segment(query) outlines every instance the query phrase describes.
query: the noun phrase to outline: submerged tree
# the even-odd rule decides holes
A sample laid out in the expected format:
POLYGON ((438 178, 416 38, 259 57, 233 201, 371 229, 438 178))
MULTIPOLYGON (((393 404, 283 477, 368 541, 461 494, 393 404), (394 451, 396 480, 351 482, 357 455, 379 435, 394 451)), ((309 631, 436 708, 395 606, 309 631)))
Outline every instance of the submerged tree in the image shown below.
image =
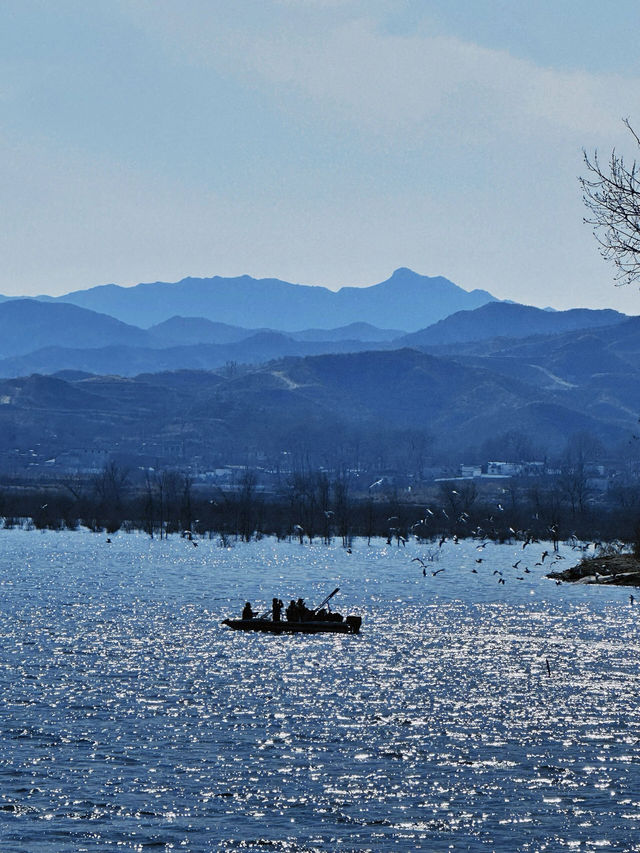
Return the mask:
MULTIPOLYGON (((640 166, 634 159, 629 167, 614 148, 606 167, 601 165, 597 151, 591 157, 584 151, 584 159, 588 172, 588 176, 580 178, 584 201, 591 214, 583 221, 593 226, 593 232, 600 247, 601 255, 617 267, 616 278, 620 284, 627 284, 640 279, 640 166)), ((624 123, 640 148, 640 139, 627 118, 624 123)))

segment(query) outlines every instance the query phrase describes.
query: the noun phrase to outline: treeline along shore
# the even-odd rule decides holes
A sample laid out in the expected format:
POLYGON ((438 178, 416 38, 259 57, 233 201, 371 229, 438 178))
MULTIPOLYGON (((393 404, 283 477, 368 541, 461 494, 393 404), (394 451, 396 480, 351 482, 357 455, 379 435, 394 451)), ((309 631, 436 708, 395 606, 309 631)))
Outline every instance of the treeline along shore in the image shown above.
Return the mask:
POLYGON ((266 494, 258 490, 255 476, 248 470, 233 491, 196 486, 188 475, 177 472, 146 472, 135 479, 112 462, 96 475, 44 483, 0 482, 0 521, 5 528, 28 525, 40 529, 76 529, 82 526, 96 532, 143 531, 153 538, 175 534, 247 541, 264 536, 330 543, 338 539, 346 548, 353 537, 384 537, 401 548, 411 539, 428 542, 446 537, 474 537, 500 542, 533 540, 618 541, 640 551, 639 515, 637 506, 580 505, 563 500, 561 492, 553 489, 503 490, 501 496, 482 494, 472 481, 463 483, 456 480, 441 482, 427 493, 351 492, 348 476, 331 478, 322 471, 291 475, 277 492, 266 494))

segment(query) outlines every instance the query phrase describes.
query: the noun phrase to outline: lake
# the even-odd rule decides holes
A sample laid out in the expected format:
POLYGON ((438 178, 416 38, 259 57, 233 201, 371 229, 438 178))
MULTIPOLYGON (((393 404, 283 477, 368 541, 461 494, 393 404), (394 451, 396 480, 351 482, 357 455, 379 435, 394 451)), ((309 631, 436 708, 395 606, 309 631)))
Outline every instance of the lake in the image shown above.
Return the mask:
MULTIPOLYGON (((640 676, 639 607, 623 588, 558 585, 544 576, 554 555, 550 544, 480 544, 474 540, 397 547, 382 540, 355 540, 351 553, 340 547, 263 540, 224 548, 215 540, 155 539, 121 532, 110 537, 86 532, 4 530, 0 530, 0 850, 4 853, 173 850, 358 851, 549 851, 572 850, 640 851, 640 676), (334 609, 363 616, 361 635, 279 636, 242 634, 219 625, 224 616, 238 616, 246 599, 258 610, 269 607, 273 595, 317 605, 337 585, 334 609)), ((564 545, 558 569, 578 561, 581 554, 564 545)))

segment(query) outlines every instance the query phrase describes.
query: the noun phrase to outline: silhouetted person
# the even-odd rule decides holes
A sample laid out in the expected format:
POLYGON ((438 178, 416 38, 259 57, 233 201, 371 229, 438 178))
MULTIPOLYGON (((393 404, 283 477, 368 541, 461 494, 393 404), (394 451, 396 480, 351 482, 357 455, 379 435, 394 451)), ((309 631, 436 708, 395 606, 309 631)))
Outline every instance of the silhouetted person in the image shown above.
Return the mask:
POLYGON ((281 622, 281 611, 283 606, 283 602, 277 598, 275 596, 272 600, 272 617, 274 622, 281 622))
POLYGON ((297 606, 294 600, 291 600, 289 604, 286 609, 286 615, 287 621, 293 622, 298 621, 298 617, 297 606))
POLYGON ((246 602, 242 612, 242 620, 248 620, 254 618, 254 613, 251 606, 250 602, 246 602))

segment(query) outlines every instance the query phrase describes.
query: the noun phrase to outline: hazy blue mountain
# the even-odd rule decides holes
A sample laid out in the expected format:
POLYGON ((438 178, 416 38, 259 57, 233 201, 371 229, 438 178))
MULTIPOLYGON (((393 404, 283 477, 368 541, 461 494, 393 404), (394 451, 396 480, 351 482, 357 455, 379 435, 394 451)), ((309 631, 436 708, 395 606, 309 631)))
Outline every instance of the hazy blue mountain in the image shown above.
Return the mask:
POLYGON ((421 332, 392 341, 386 340, 394 331, 378 329, 362 322, 330 330, 310 329, 288 334, 267 329, 257 330, 228 325, 201 318, 174 317, 147 330, 126 324, 109 316, 62 302, 43 302, 31 299, 0 302, 0 376, 17 376, 35 373, 51 374, 63 370, 131 376, 137 373, 186 369, 215 369, 229 362, 255 365, 287 356, 301 356, 397 348, 404 343, 421 348, 425 340, 446 342, 428 346, 429 351, 459 359, 467 356, 467 364, 485 365, 484 358, 491 357, 491 370, 544 388, 572 381, 576 375, 582 383, 589 374, 604 371, 619 372, 640 353, 639 318, 628 318, 616 312, 580 309, 555 313, 516 304, 490 303, 473 311, 460 312, 421 332), (513 337, 495 335, 506 329, 513 337), (536 336, 515 338, 534 330, 536 336), (612 326, 601 325, 613 319, 612 326))
MULTIPOLYGON (((444 277, 428 277, 401 267, 387 281, 368 287, 346 287, 336 292, 323 287, 294 284, 275 279, 254 279, 248 276, 233 278, 186 278, 176 283, 145 283, 126 288, 111 284, 71 293, 53 300, 70 303, 118 318, 124 322, 147 328, 177 315, 199 316, 219 323, 252 328, 270 328, 288 332, 323 327, 329 328, 363 322, 382 328, 395 328, 413 331, 431 324, 456 311, 475 308, 495 299, 489 292, 478 290, 467 292, 444 277)), ((40 297, 47 302, 52 297, 40 297)))
POLYGON ((579 309, 551 312, 531 306, 505 302, 490 302, 472 311, 466 310, 455 313, 426 328, 402 338, 401 343, 411 346, 430 347, 484 340, 502 337, 517 338, 560 333, 580 329, 609 325, 626 320, 627 316, 611 309, 596 310, 579 309))
MULTIPOLYGON (((245 340, 258 333, 279 332, 276 330, 263 328, 251 329, 215 322, 204 318, 175 316, 148 329, 149 341, 152 345, 164 346, 191 345, 200 343, 227 344, 245 340)), ((402 330, 381 329, 366 323, 354 323, 334 329, 309 329, 298 332, 289 332, 288 336, 297 341, 320 342, 345 341, 382 342, 391 341, 405 334, 402 330)))
POLYGON ((114 318, 65 303, 45 303, 32 299, 20 299, 0 302, 0 356, 11 356, 24 354, 43 347, 57 346, 90 348, 113 344, 140 345, 146 342, 147 336, 144 330, 126 324, 114 318))
POLYGON ((248 338, 262 330, 248 329, 217 322, 200 317, 189 317, 175 316, 148 328, 149 341, 155 345, 164 347, 181 345, 208 344, 225 344, 234 343, 248 338))

